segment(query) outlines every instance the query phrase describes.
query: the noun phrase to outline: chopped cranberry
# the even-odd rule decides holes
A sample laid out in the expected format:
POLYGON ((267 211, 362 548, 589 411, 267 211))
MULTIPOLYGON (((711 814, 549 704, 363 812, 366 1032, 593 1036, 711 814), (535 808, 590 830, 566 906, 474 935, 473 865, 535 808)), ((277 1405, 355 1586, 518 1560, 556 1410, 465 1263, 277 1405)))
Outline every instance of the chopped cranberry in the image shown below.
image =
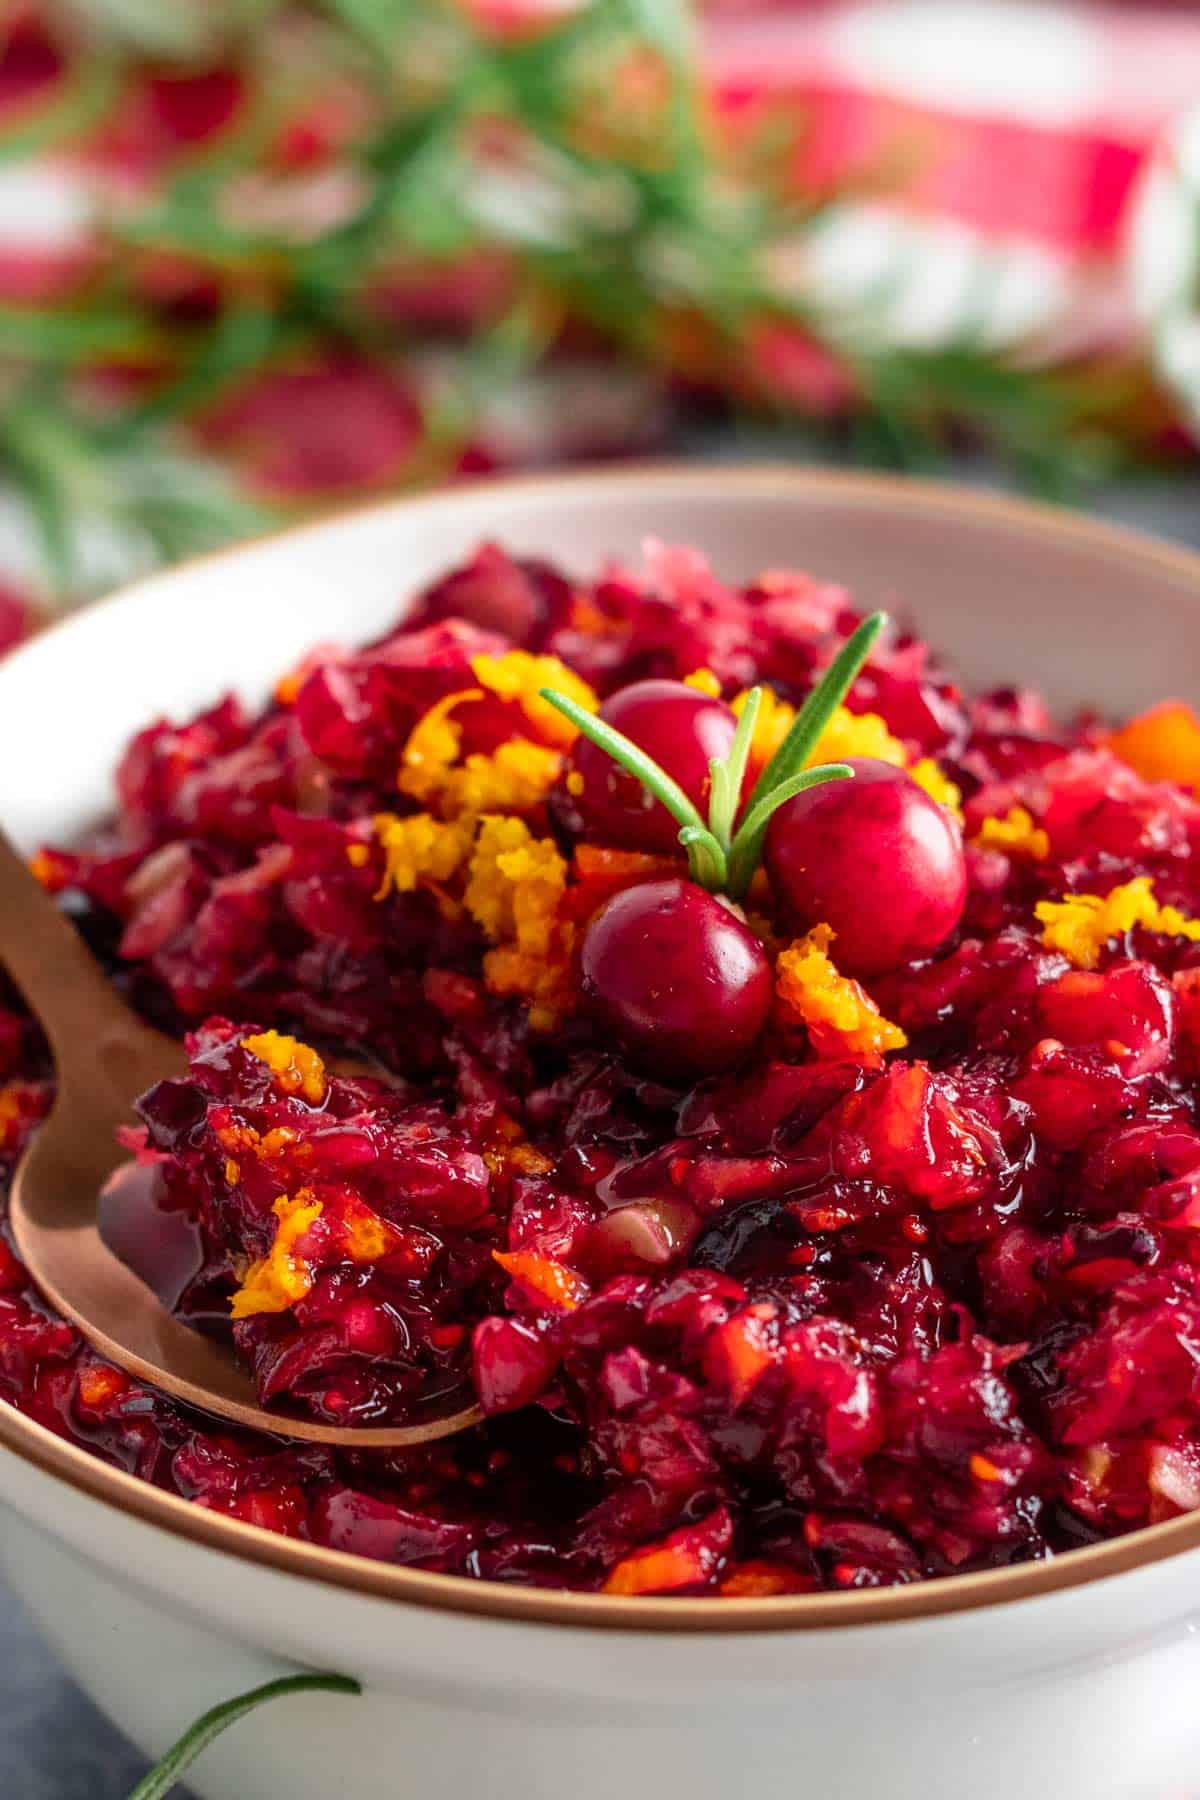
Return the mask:
MULTIPOLYGON (((614 566, 592 581, 489 545, 424 590, 413 612, 369 646, 314 646, 257 714, 232 698, 137 733, 118 767, 116 815, 78 846, 43 849, 33 865, 102 964, 149 1018, 188 1037, 188 1070, 143 1095, 130 1165, 104 1197, 105 1233, 180 1317, 229 1341, 282 1424, 279 1438, 230 1431, 142 1386, 95 1355, 33 1291, 0 1219, 0 1398, 115 1465, 227 1517, 352 1553, 467 1577, 633 1595, 769 1596, 870 1588, 1045 1557, 1200 1507, 1200 804, 1190 790, 1200 723, 1182 701, 1155 708, 1110 738, 1094 718, 1063 728, 1028 686, 966 697, 912 632, 881 637, 836 727, 869 750, 886 727, 897 766, 851 755, 856 776, 796 795, 776 815, 742 914, 689 879, 675 821, 591 745, 547 728, 537 693, 555 656, 603 697, 603 715, 656 757, 701 810, 735 724, 723 696, 768 683, 750 758, 756 770, 860 619, 843 590, 793 571, 730 587, 692 551, 649 545, 645 573, 614 566), (477 1429, 419 1449, 355 1451, 286 1444, 287 1415, 372 1424, 475 1400, 486 1416, 477 1429), (774 1001, 773 962, 785 941, 822 924, 837 934, 808 967, 811 1020, 774 1001), (964 795, 965 835, 915 778, 928 756, 964 795), (866 1055, 855 1032, 871 1005, 908 1038, 895 1053, 866 1055)), ((0 1176, 6 1181, 52 1098, 43 1037, 0 977, 0 1176)), ((185 93, 192 137, 216 129, 227 96, 204 82, 185 93)), ((389 416, 394 452, 412 421, 403 395, 389 416)))

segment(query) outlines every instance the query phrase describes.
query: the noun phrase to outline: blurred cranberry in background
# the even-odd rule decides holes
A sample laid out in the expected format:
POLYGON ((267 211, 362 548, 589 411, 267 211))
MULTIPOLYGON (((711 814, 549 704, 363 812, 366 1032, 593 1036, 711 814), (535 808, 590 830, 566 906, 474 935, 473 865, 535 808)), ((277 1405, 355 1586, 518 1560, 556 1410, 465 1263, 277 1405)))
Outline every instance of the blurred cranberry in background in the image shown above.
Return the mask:
POLYGON ((4 655, 31 634, 34 627, 34 610, 27 597, 11 584, 0 579, 0 656, 4 655))
POLYGON ((350 355, 333 352, 302 364, 269 369, 218 403, 201 425, 200 435, 209 447, 235 456, 254 488, 285 500, 373 485, 400 476, 424 440, 421 407, 407 380, 387 366, 350 355))
POLYGON ((0 118, 46 97, 46 91, 63 73, 65 60, 50 31, 47 22, 38 16, 33 7, 19 5, 6 9, 7 16, 0 20, 0 118))

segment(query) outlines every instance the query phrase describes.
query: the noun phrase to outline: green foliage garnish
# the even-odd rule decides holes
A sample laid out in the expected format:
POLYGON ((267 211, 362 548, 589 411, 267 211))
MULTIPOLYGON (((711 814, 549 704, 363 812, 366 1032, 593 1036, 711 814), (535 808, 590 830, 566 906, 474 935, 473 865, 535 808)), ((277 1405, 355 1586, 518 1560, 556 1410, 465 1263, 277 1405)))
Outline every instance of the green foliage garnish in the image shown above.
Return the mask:
POLYGON ((164 1800, 192 1764, 212 1741, 257 1707, 284 1696, 309 1692, 326 1692, 359 1695, 362 1687, 355 1679, 335 1674, 302 1674, 273 1680, 217 1705, 197 1719, 132 1791, 128 1800, 164 1800))
POLYGON ((671 776, 627 736, 552 687, 539 692, 585 736, 644 787, 680 823, 679 842, 687 852, 690 878, 709 890, 742 899, 760 861, 764 837, 772 815, 784 803, 809 787, 854 776, 848 765, 838 763, 805 767, 836 709, 841 705, 887 622, 887 614, 876 611, 856 629, 806 699, 786 737, 756 783, 738 826, 739 801, 763 690, 756 687, 748 692, 728 756, 710 761, 710 789, 707 821, 671 776))
POLYGON ((211 536, 238 536, 254 524, 248 509, 220 491, 192 433, 211 402, 288 360, 347 355, 398 372, 420 399, 425 440, 397 480, 427 479, 453 467, 530 372, 547 366, 579 322, 622 356, 645 401, 663 400, 674 370, 751 399, 758 413, 797 421, 827 456, 926 468, 953 433, 1000 450, 1042 488, 1059 494, 1071 478, 1109 474, 1122 453, 1111 421, 1127 421, 1138 370, 1044 372, 971 340, 928 354, 891 348, 872 317, 814 301, 794 275, 835 204, 886 191, 894 175, 886 160, 855 172, 833 199, 797 191, 794 149, 806 126, 789 101, 734 144, 713 116, 688 0, 592 0, 526 34, 495 34, 450 0, 89 0, 45 10, 60 22, 70 70, 51 98, 0 128, 0 161, 81 153, 150 69, 235 72, 244 94, 234 117, 211 141, 167 164, 141 199, 99 206, 92 233, 97 273, 62 297, 0 308, 0 475, 37 523, 51 580, 65 598, 109 583, 110 571, 91 572, 70 543, 81 487, 88 489, 88 533, 133 538, 133 561, 174 557, 211 536), (246 190, 275 190, 274 145, 325 88, 358 96, 364 122, 334 160, 351 200, 325 231, 292 229, 275 212, 244 206, 246 190), (512 290, 462 344, 438 346, 436 380, 427 380, 428 334, 380 314, 377 285, 398 267, 441 269, 448 291, 473 258, 509 269, 512 290), (782 400, 757 351, 760 335, 783 332, 844 373, 854 418, 805 417, 800 395, 782 400), (212 307, 181 318, 144 277, 159 262, 188 268, 212 307), (64 459, 31 443, 27 400, 70 452, 64 459), (139 382, 118 396, 94 383, 104 368, 136 370, 139 382))
POLYGON ((743 895, 760 860, 762 844, 771 815, 783 802, 814 783, 801 775, 837 707, 841 705, 887 622, 887 614, 876 611, 857 628, 806 699, 786 737, 762 773, 750 797, 736 847, 730 858, 730 891, 735 898, 743 895))
POLYGON ((853 778, 853 770, 846 764, 834 763, 820 765, 787 778, 749 809, 731 848, 728 861, 727 892, 736 899, 743 896, 758 865, 767 826, 775 811, 793 797, 809 788, 834 780, 853 778))

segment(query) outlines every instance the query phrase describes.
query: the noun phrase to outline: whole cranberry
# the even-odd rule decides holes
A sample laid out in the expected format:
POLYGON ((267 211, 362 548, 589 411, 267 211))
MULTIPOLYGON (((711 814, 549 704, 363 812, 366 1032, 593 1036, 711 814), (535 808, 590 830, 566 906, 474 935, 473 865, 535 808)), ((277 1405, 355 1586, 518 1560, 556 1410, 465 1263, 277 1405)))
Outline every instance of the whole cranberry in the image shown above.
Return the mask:
POLYGON ((608 901, 589 924, 581 946, 582 989, 594 1018, 614 1037, 631 1063, 643 1072, 668 1081, 700 1078, 726 1069, 746 1056, 765 1026, 771 1006, 773 987, 770 966, 761 944, 729 906, 688 880, 668 879, 631 886, 608 901))
POLYGON ((781 916, 790 929, 805 930, 824 922, 836 933, 832 956, 845 972, 858 976, 875 975, 932 952, 959 922, 965 904, 967 880, 961 833, 954 819, 902 770, 876 759, 850 759, 855 776, 802 791, 776 811, 767 832, 764 859, 781 916))
MULTIPOLYGON (((711 759, 728 755, 738 721, 728 705, 675 680, 657 679, 633 683, 609 697, 600 709, 599 718, 621 732, 669 773, 704 816, 707 809, 711 759)), ((606 752, 581 735, 555 801, 556 817, 569 833, 614 847, 666 853, 678 848, 679 825, 637 779, 620 768, 606 752)))

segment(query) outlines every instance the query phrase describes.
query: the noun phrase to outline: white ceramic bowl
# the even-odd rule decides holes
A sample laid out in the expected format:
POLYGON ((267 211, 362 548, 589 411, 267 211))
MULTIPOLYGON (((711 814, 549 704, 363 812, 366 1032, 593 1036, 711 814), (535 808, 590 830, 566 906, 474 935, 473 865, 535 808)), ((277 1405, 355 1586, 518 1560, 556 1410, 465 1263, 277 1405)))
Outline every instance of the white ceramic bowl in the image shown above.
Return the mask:
MULTIPOLYGON (((205 1800, 361 1800, 426 1791, 455 1800, 479 1793, 508 1800, 608 1800, 617 1785, 627 1800, 818 1797, 824 1800, 1001 1800, 1015 1794, 1059 1800, 1166 1800, 1200 1792, 1200 1514, 1048 1563, 882 1593, 739 1602, 610 1600, 505 1589, 391 1568, 289 1541, 204 1512, 107 1468, 0 1405, 1 1558, 10 1577, 83 1687, 148 1752, 158 1753, 202 1707, 297 1664, 342 1670, 363 1680, 365 1698, 292 1699, 240 1726, 205 1754, 193 1783, 205 1800)), ((110 772, 127 735, 157 712, 187 713, 231 683, 254 698, 313 641, 377 633, 408 595, 487 536, 588 570, 613 551, 631 557, 648 534, 699 546, 730 576, 788 564, 846 582, 863 602, 899 604, 974 682, 1034 679, 1058 702, 1133 709, 1196 684, 1200 658, 1200 559, 1055 513, 914 484, 815 473, 717 469, 629 471, 476 487, 356 513, 164 574, 48 633, 0 667, 0 818, 25 844, 72 835, 109 805, 110 772)))

